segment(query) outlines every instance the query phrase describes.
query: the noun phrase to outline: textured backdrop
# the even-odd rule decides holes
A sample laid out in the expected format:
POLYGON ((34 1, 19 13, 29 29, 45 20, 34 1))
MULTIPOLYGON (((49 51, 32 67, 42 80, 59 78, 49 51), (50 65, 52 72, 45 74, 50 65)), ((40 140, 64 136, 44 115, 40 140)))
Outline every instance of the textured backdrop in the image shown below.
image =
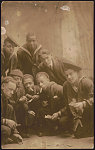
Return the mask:
MULTIPOLYGON (((1 16, 1 25, 6 28, 8 34, 9 34, 22 46, 25 42, 25 37, 28 31, 34 32, 37 36, 38 42, 43 45, 43 47, 51 51, 54 55, 66 57, 66 58, 70 59, 78 64, 79 64, 83 67, 85 75, 92 76, 93 74, 93 21, 93 5, 94 5, 93 1, 82 1, 76 2, 72 1, 68 1, 62 2, 64 1, 46 2, 42 1, 20 2, 13 2, 9 1, 11 2, 4 2, 2 3, 1 16), (69 9, 61 9, 62 6, 68 6, 69 9)), ((2 36, 2 40, 3 38, 5 36, 2 36)))

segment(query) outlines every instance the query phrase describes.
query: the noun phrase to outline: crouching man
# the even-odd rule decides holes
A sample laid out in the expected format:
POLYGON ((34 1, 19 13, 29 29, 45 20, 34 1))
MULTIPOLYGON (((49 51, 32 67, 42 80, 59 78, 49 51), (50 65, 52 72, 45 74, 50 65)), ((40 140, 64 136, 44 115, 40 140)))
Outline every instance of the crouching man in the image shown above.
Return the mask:
POLYGON ((17 85, 16 92, 15 92, 12 100, 10 100, 10 103, 14 108, 16 115, 17 122, 21 124, 21 120, 23 122, 22 118, 23 120, 23 117, 21 115, 23 112, 20 107, 21 107, 19 103, 19 99, 23 96, 25 95, 25 90, 22 82, 23 78, 23 73, 18 69, 14 69, 10 72, 10 76, 13 77, 13 78, 16 82, 17 85))
POLYGON ((25 95, 20 98, 18 102, 19 102, 19 106, 20 114, 21 117, 20 118, 22 119, 21 123, 22 127, 21 125, 22 129, 22 136, 25 137, 29 137, 30 132, 34 129, 35 125, 35 117, 38 110, 40 106, 38 105, 40 105, 39 98, 39 94, 40 90, 38 86, 36 85, 34 85, 34 80, 33 76, 29 74, 25 74, 23 77, 23 84, 25 88, 25 95))
POLYGON ((63 87, 63 92, 64 100, 66 104, 66 106, 65 108, 60 110, 58 113, 53 116, 53 118, 57 118, 59 114, 60 116, 60 123, 61 123, 63 127, 67 127, 69 129, 67 130, 72 130, 75 136, 75 137, 79 138, 84 137, 93 136, 94 130, 94 126, 93 121, 94 119, 93 114, 93 102, 94 104, 93 97, 93 84, 91 80, 86 77, 82 77, 81 74, 81 68, 72 63, 65 62, 65 73, 67 80, 64 84, 63 87), (70 129, 71 128, 73 129, 70 129))
POLYGON ((15 90, 16 90, 16 84, 15 80, 11 77, 7 76, 8 77, 3 78, 1 85, 1 138, 2 144, 8 143, 11 142, 18 142, 22 141, 22 137, 20 136, 18 131, 16 127, 18 126, 16 122, 15 112, 12 106, 12 105, 9 104, 9 99, 11 99, 13 95, 15 90))
POLYGON ((50 81, 48 74, 45 72, 39 72, 38 74, 37 72, 36 79, 37 83, 41 89, 40 94, 40 99, 41 105, 39 109, 38 115, 38 119, 39 129, 38 135, 41 136, 44 134, 44 132, 45 131, 45 135, 46 134, 48 133, 46 133, 47 132, 51 134, 56 134, 56 131, 58 127, 58 122, 59 122, 58 120, 59 118, 55 120, 52 118, 53 114, 54 114, 64 106, 63 95, 63 87, 60 85, 52 81, 50 81), (46 130, 46 129, 48 129, 47 131, 44 130, 46 130))

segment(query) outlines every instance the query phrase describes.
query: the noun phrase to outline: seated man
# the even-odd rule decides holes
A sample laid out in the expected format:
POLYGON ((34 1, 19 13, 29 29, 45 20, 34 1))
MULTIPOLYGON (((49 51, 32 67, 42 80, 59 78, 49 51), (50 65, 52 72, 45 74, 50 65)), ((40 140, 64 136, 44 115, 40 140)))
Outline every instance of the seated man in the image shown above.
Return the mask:
MULTIPOLYGON (((63 87, 52 81, 50 83, 50 80, 48 74, 45 72, 39 72, 38 74, 37 72, 36 79, 37 83, 40 87, 42 90, 42 92, 40 94, 41 108, 39 110, 38 118, 39 122, 39 126, 42 126, 39 128, 41 128, 40 130, 43 130, 43 128, 48 128, 44 125, 48 124, 50 127, 52 123, 53 126, 56 126, 56 123, 53 124, 52 117, 53 114, 62 108, 64 104, 63 103, 63 87)), ((43 133, 40 133, 43 131, 40 131, 39 134, 39 135, 43 133)))
MULTIPOLYGON (((93 119, 94 119, 93 114, 93 102, 94 104, 93 97, 93 82, 89 79, 85 77, 82 77, 80 72, 81 68, 72 63, 65 62, 65 73, 67 80, 64 84, 63 87, 63 94, 66 105, 66 107, 60 111, 61 119, 60 118, 60 123, 64 126, 69 128, 70 130, 70 126, 72 126, 73 132, 75 136, 75 137, 79 138, 84 137, 93 136, 94 132, 94 128, 93 119), (64 113, 67 113, 66 116, 64 113), (63 113, 63 116, 62 114, 63 113)), ((55 118, 59 115, 57 115, 53 117, 55 117, 55 118)))
POLYGON ((1 88, 1 134, 2 142, 5 144, 9 137, 12 138, 11 141, 14 140, 18 141, 18 140, 22 141, 22 139, 20 135, 17 133, 19 133, 16 128, 17 124, 16 121, 15 112, 12 106, 12 104, 11 106, 8 102, 10 98, 11 99, 13 95, 15 90, 16 90, 16 84, 15 80, 11 77, 8 76, 8 77, 3 78, 1 88))

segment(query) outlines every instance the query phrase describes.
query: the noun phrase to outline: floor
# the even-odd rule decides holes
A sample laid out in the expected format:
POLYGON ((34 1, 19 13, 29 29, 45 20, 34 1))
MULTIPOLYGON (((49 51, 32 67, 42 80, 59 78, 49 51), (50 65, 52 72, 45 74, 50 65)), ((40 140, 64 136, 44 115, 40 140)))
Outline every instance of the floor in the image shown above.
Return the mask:
POLYGON ((76 139, 74 137, 70 137, 54 136, 47 136, 39 137, 35 135, 33 135, 29 138, 27 138, 23 139, 23 143, 17 144, 9 144, 2 146, 2 149, 93 149, 94 147, 94 137, 90 137, 86 138, 76 139))

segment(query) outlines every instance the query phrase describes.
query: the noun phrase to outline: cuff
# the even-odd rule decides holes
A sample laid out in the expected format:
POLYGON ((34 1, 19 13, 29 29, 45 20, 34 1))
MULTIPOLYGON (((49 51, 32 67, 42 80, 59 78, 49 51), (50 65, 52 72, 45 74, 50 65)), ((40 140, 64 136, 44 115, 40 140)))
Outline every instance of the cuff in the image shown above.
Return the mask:
POLYGON ((86 101, 83 101, 83 108, 87 107, 86 106, 86 101))
POLYGON ((61 116, 61 111, 58 111, 58 116, 61 116))

